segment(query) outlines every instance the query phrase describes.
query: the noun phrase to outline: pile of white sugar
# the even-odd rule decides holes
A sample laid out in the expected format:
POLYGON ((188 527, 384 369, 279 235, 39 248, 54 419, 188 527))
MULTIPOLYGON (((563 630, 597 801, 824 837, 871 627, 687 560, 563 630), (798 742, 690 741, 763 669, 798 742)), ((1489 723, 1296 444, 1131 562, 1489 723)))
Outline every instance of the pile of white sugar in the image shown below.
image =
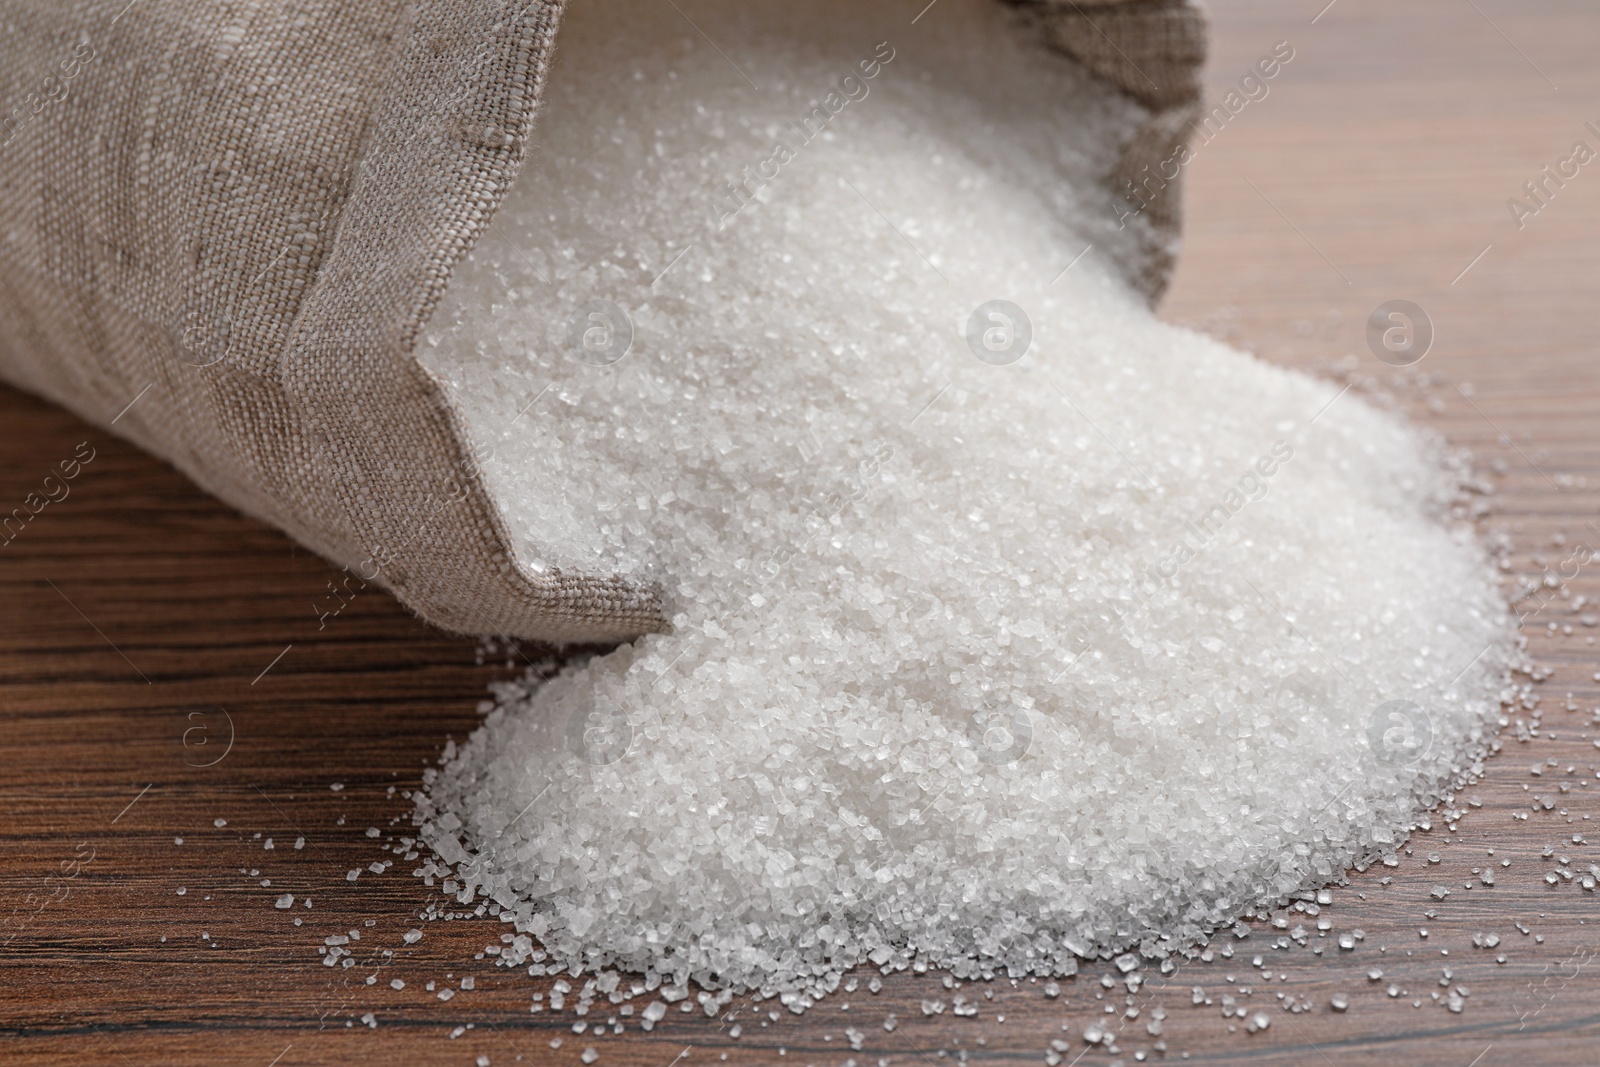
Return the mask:
POLYGON ((1003 4, 944 0, 914 25, 849 5, 614 2, 571 5, 531 162, 439 310, 424 357, 461 403, 527 567, 659 581, 675 628, 500 693, 481 728, 430 776, 416 816, 448 889, 532 933, 507 950, 536 973, 612 969, 777 993, 801 1007, 856 963, 941 965, 961 974, 1071 974, 1077 956, 1137 947, 1159 955, 1271 898, 1338 878, 1352 862, 1389 850, 1484 751, 1515 654, 1515 637, 1483 552, 1450 510, 1461 484, 1437 447, 1358 397, 1157 320, 1110 263, 1116 219, 1095 181, 1139 110, 1036 46, 1003 4))

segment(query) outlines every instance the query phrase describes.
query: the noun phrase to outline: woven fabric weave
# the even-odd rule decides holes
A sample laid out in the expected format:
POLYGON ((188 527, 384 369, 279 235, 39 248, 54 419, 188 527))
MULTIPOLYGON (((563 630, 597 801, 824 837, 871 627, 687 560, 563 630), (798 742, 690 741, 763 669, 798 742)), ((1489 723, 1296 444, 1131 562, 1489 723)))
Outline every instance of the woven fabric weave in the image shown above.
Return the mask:
MULTIPOLYGON (((414 355, 415 344, 460 259, 480 236, 526 157, 563 4, 543 1, 299 0, 289 5, 222 0, 15 0, 0 15, 0 142, 0 378, 58 403, 167 460, 209 491, 392 593, 428 621, 450 630, 534 638, 557 643, 612 641, 666 628, 660 592, 605 575, 529 574, 515 564, 509 531, 486 489, 459 411, 414 355)), ((1144 105, 1150 115, 1107 169, 1108 201, 1128 175, 1169 154, 1197 100, 1204 22, 1183 0, 1080 3, 1029 3, 1049 44, 1144 105)), ((1178 226, 1174 181, 1159 204, 1126 227, 1127 246, 1112 251, 1135 284, 1155 299, 1170 273, 1178 226)))

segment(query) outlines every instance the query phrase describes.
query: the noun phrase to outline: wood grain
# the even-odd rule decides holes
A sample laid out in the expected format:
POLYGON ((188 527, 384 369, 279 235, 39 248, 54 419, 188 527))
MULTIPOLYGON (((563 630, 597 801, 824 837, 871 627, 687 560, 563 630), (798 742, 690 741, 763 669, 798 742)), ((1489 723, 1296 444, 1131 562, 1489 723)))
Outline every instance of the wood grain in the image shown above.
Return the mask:
MULTIPOLYGON (((468 734, 487 683, 520 671, 527 648, 478 663, 475 643, 428 630, 381 593, 365 592, 320 629, 315 610, 335 569, 205 496, 165 466, 36 399, 0 390, 0 501, 9 511, 85 440, 96 457, 0 554, 0 811, 0 1056, 10 1063, 206 1064, 575 1063, 588 1046, 608 1065, 1042 1062, 1052 1037, 1068 1042, 1065 1061, 1308 1064, 1562 1065, 1600 1062, 1600 896, 1549 872, 1600 863, 1595 739, 1600 655, 1571 598, 1600 596, 1592 564, 1559 586, 1525 624, 1532 654, 1552 673, 1540 686, 1540 736, 1504 742, 1456 829, 1419 833, 1400 867, 1356 873, 1321 912, 1333 925, 1324 938, 1305 915, 1309 945, 1281 951, 1265 923, 1208 963, 1195 959, 1129 993, 1103 987, 1099 965, 1063 985, 1059 1000, 1004 979, 957 990, 980 1005, 976 1017, 922 1014, 924 999, 952 1000, 936 976, 892 975, 881 994, 838 995, 801 1018, 737 1000, 718 1018, 674 1012, 653 1032, 575 1036, 572 1013, 528 1012, 540 983, 476 957, 501 931, 490 920, 430 924, 420 943, 402 941, 430 894, 403 861, 383 875, 364 871, 409 821, 404 797, 448 737, 468 734), (322 937, 360 931, 352 968, 321 966, 322 937), (1221 1014, 1224 993, 1271 1020, 1260 1034, 1221 1014), (1091 1023, 1111 1029, 1118 1052, 1082 1043, 1091 1023), (470 974, 477 987, 441 1001, 427 981, 455 986, 470 974), (1433 999, 1463 985, 1469 993, 1459 1014, 1433 999), (1345 953, 1334 938, 1359 927, 1365 938, 1345 953), (1164 1056, 1146 1026, 1162 1010, 1164 1056), (1484 887, 1472 871, 1494 865, 1496 885, 1484 887)), ((1211 82, 1217 93, 1281 39, 1297 50, 1267 98, 1250 104, 1189 166, 1187 250, 1164 312, 1276 360, 1384 390, 1497 473, 1488 526, 1505 526, 1514 543, 1510 581, 1556 572, 1578 542, 1600 549, 1599 324, 1592 313, 1600 271, 1600 170, 1581 172, 1519 231, 1505 202, 1600 119, 1600 80, 1590 55, 1600 17, 1576 4, 1339 1, 1330 6, 1217 0, 1211 82), (1438 328, 1434 349, 1403 385, 1367 351, 1363 322, 1376 304, 1399 296, 1422 304, 1438 328)))

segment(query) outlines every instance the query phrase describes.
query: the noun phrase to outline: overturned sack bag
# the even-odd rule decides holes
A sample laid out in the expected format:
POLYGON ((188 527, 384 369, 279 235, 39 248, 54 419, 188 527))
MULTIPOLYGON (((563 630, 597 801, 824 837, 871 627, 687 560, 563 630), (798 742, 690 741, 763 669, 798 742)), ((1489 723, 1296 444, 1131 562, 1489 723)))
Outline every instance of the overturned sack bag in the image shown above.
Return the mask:
MULTIPOLYGON (((526 158, 561 14, 561 2, 305 1, 283 6, 180 0, 20 1, 0 17, 0 181, 0 379, 54 401, 170 462, 207 490, 392 593, 431 624, 462 633, 497 633, 558 643, 615 641, 666 628, 659 591, 605 574, 529 573, 516 564, 507 527, 486 487, 459 413, 414 349, 456 265, 480 237, 526 158)), ((1182 138, 1198 100, 1205 24, 1185 0, 1050 0, 1021 4, 1053 50, 1139 103, 1119 156, 1103 166, 1107 211, 1137 195, 1113 255, 1130 279, 1154 300, 1170 273, 1178 228, 1178 179, 1150 176, 1182 138)))

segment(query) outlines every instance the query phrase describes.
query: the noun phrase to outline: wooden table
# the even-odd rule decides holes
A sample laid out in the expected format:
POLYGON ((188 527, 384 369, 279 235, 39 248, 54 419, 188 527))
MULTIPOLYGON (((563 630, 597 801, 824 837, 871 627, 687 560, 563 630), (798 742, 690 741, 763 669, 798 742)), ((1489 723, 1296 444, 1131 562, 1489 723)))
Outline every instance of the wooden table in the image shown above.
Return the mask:
MULTIPOLYGON (((1566 597, 1600 595, 1592 563, 1528 610, 1528 645, 1551 675, 1538 686, 1543 727, 1527 741, 1510 731, 1455 832, 1420 833, 1398 868, 1368 870, 1332 892, 1327 938, 1302 914, 1312 948, 1277 949, 1265 923, 1221 956, 1148 980, 1129 1006, 1126 989, 1105 990, 1094 966, 1049 1000, 1037 982, 968 987, 977 1016, 923 1015, 923 999, 952 1000, 934 976, 894 975, 880 994, 838 995, 799 1019, 736 999, 718 1019, 674 1010, 654 1032, 575 1036, 573 1014, 529 1013, 535 981, 476 957, 501 931, 492 921, 433 923, 415 945, 402 940, 430 893, 401 860, 388 874, 365 870, 408 825, 407 791, 447 738, 467 735, 487 682, 518 672, 522 651, 479 660, 475 642, 433 633, 380 593, 365 593, 320 629, 314 607, 335 571, 279 535, 225 509, 158 462, 32 398, 0 389, 0 501, 19 501, 84 441, 95 455, 61 500, 0 551, 0 795, 7 818, 0 835, 0 1058, 9 1063, 201 1064, 576 1063, 591 1045, 604 1065, 1042 1062, 1052 1037, 1067 1040, 1066 1062, 1162 1060, 1146 1027, 1162 1011, 1167 1062, 1519 1065, 1600 1063, 1600 896, 1547 873, 1600 863, 1596 635, 1566 597), (326 968, 316 951, 324 936, 356 931, 353 967, 326 968), (1225 993, 1271 1020, 1259 1034, 1221 1013, 1225 993), (1080 1037, 1091 1023, 1111 1029, 1119 1052, 1088 1048, 1080 1037), (1346 953, 1334 938, 1359 927, 1366 936, 1346 953), (1493 866, 1497 885, 1482 886, 1471 870, 1493 866), (1461 1013, 1438 999, 1464 986, 1461 1013), (477 987, 440 1000, 470 974, 477 987)), ((1338 0, 1314 19, 1323 2, 1217 0, 1212 82, 1218 92, 1282 39, 1296 58, 1189 166, 1187 249, 1165 312, 1275 360, 1389 390, 1419 418, 1497 469, 1491 524, 1506 525, 1514 543, 1510 581, 1559 571, 1577 543, 1600 547, 1596 285, 1600 280, 1600 166, 1585 168, 1518 230, 1505 201, 1582 138, 1599 149, 1600 75, 1591 55, 1600 19, 1575 3, 1338 0), (1364 342, 1367 313, 1392 297, 1421 303, 1438 330, 1434 349, 1398 389, 1364 342)))

